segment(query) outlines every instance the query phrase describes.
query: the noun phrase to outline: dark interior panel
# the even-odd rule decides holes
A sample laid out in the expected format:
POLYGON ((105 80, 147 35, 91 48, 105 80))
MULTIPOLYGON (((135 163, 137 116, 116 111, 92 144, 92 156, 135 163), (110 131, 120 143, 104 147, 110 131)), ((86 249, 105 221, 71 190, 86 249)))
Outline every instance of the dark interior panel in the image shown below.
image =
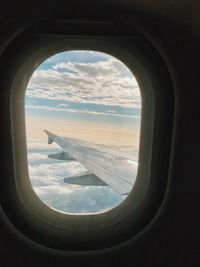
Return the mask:
MULTIPOLYGON (((4 211, 8 195, 12 195, 15 190, 10 184, 9 191, 0 193, 0 266, 122 266, 189 266, 199 266, 200 258, 200 219, 199 206, 200 198, 199 165, 200 135, 199 126, 200 109, 199 100, 200 95, 199 86, 199 51, 200 5, 198 1, 181 0, 175 1, 147 0, 123 1, 77 1, 22 1, 2 0, 0 4, 0 71, 2 79, 0 79, 0 117, 1 123, 0 138, 1 142, 0 165, 0 187, 5 188, 13 174, 12 164, 13 160, 12 156, 9 152, 12 148, 11 118, 8 112, 10 108, 10 92, 7 90, 12 72, 12 67, 5 73, 5 68, 17 51, 8 49, 20 36, 24 35, 28 38, 53 35, 55 36, 72 35, 97 36, 117 38, 124 28, 123 37, 128 39, 139 32, 157 50, 166 66, 172 81, 174 92, 174 100, 169 103, 169 114, 173 111, 173 125, 166 120, 159 123, 173 128, 171 139, 169 163, 164 170, 167 181, 164 197, 155 215, 145 228, 128 240, 107 248, 90 251, 76 251, 52 249, 33 241, 17 229, 14 219, 10 222, 9 217, 13 217, 8 210, 4 211)), ((155 146, 155 152, 160 150, 165 139, 165 133, 155 146)), ((166 180, 160 177, 161 188, 166 180)), ((163 145, 163 154, 168 150, 163 145)), ((18 63, 13 61, 13 67, 18 63)), ((161 168, 155 164, 154 168, 161 168)), ((167 82, 163 78, 163 83, 167 82)))

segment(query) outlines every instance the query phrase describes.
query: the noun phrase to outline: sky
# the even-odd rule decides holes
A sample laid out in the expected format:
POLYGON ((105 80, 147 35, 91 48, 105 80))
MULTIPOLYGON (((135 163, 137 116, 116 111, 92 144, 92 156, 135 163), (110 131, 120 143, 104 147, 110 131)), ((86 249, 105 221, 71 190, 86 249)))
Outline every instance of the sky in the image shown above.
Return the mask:
POLYGON ((27 136, 29 175, 33 188, 38 195, 48 206, 65 213, 92 213, 105 211, 119 204, 125 197, 119 195, 109 187, 98 187, 71 185, 64 183, 64 179, 69 175, 85 168, 79 162, 72 162, 60 161, 48 158, 48 154, 56 153, 62 150, 56 144, 48 145, 46 136, 43 130, 46 129, 58 135, 76 138, 98 144, 117 149, 126 153, 130 153, 137 162, 138 154, 140 129, 141 99, 140 91, 136 79, 127 67, 119 60, 107 54, 93 51, 72 50, 57 54, 49 58, 40 65, 34 72, 28 84, 25 95, 26 132, 27 136))

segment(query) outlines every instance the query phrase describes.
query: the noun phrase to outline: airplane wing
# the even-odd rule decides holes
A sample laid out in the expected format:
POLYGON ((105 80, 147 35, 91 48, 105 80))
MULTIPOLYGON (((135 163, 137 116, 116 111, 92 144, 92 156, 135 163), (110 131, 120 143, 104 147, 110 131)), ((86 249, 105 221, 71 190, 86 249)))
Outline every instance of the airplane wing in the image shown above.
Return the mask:
MULTIPOLYGON (((48 136, 48 143, 50 144, 53 142, 57 143, 64 151, 62 155, 66 155, 66 157, 62 156, 62 159, 67 159, 68 155, 79 162, 88 170, 86 176, 78 173, 78 177, 79 184, 84 184, 83 182, 81 183, 81 177, 86 177, 86 184, 89 185, 92 183, 92 185, 108 185, 114 189, 118 193, 124 195, 128 194, 132 189, 136 179, 137 171, 137 163, 130 157, 126 157, 124 154, 112 149, 106 149, 98 145, 93 144, 75 138, 61 137, 54 134, 46 130, 44 130, 48 136)), ((65 182, 69 178, 69 183, 75 176, 75 175, 65 178, 65 182)))

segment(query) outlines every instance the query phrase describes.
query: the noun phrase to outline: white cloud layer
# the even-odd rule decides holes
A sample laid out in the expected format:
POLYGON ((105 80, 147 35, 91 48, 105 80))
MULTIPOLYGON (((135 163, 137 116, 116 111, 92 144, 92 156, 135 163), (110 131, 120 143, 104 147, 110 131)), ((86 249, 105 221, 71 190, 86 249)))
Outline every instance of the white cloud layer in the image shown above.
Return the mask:
POLYGON ((48 154, 59 151, 59 148, 56 149, 49 146, 49 150, 47 150, 46 144, 35 139, 29 141, 28 160, 29 158, 29 176, 33 187, 38 196, 44 203, 53 208, 62 212, 71 213, 93 213, 105 211, 119 204, 125 197, 119 195, 109 187, 96 187, 72 185, 64 183, 64 178, 71 174, 74 174, 85 169, 80 163, 76 162, 61 161, 48 158, 48 154), (36 144, 35 148, 33 151, 34 144, 36 144))
POLYGON ((55 65, 50 69, 44 69, 36 70, 32 76, 28 85, 28 88, 26 92, 26 96, 37 98, 57 100, 63 100, 73 102, 105 105, 110 106, 116 106, 136 108, 141 108, 141 98, 139 88, 136 80, 132 74, 125 65, 118 60, 113 58, 106 61, 99 61, 95 63, 89 63, 61 62, 55 65))
POLYGON ((96 115, 113 116, 118 117, 122 117, 131 118, 140 119, 140 116, 133 115, 119 114, 115 112, 117 111, 111 110, 107 110, 107 112, 102 112, 92 111, 85 109, 79 109, 65 108, 65 105, 60 104, 59 107, 46 106, 38 105, 26 105, 25 108, 30 109, 36 110, 40 110, 54 112, 64 112, 77 113, 81 114, 96 115))

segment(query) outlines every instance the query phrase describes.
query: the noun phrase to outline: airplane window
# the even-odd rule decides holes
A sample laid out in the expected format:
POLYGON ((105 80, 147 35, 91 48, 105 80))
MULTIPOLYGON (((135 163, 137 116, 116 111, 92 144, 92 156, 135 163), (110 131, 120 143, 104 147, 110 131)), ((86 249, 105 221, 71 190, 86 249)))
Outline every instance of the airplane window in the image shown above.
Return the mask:
POLYGON ((42 63, 34 72, 28 84, 25 95, 25 102, 27 149, 29 176, 33 189, 40 199, 48 206, 62 213, 75 214, 90 214, 106 212, 120 204, 130 193, 134 185, 137 175, 140 131, 141 105, 141 97, 139 87, 135 77, 125 64, 113 56, 100 52, 84 50, 71 50, 54 55, 42 63))

